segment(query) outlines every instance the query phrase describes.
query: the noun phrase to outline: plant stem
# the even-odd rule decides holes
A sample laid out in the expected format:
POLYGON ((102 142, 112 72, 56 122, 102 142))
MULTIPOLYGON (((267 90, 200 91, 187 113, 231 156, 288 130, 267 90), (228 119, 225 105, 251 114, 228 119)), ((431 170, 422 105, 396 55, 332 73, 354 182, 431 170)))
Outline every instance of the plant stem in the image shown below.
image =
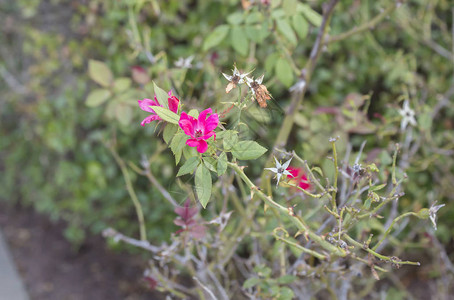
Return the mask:
POLYGON ((122 172, 126 185, 127 190, 133 202, 136 212, 139 223, 140 237, 141 241, 146 241, 147 239, 146 234, 146 230, 143 212, 142 207, 133 187, 131 179, 128 171, 126 165, 115 150, 113 145, 111 145, 108 147, 114 157, 122 172))
POLYGON ((338 167, 338 160, 336 148, 335 144, 335 140, 333 140, 332 142, 331 140, 333 153, 334 162, 334 166, 335 170, 334 175, 333 190, 331 199, 332 209, 335 212, 337 212, 336 195, 337 195, 338 167))
MULTIPOLYGON (((309 83, 316 64, 323 47, 323 41, 333 13, 334 8, 338 2, 338 0, 331 0, 324 11, 322 22, 315 42, 311 51, 310 56, 305 66, 301 71, 301 79, 305 81, 303 89, 293 94, 293 98, 286 112, 286 115, 283 122, 274 144, 274 148, 280 148, 285 146, 289 137, 292 127, 293 129, 294 119, 299 107, 303 101, 309 83)), ((262 186, 264 190, 269 183, 270 177, 266 172, 262 172, 261 178, 262 186)), ((271 152, 265 165, 271 165, 273 158, 273 154, 271 152)))
POLYGON ((338 256, 345 257, 347 252, 329 243, 312 231, 310 229, 304 222, 291 213, 289 209, 277 203, 269 196, 265 194, 252 182, 238 165, 234 163, 228 162, 228 166, 234 170, 241 178, 252 191, 269 206, 275 209, 294 223, 295 226, 304 234, 308 236, 313 240, 318 243, 321 247, 328 251, 332 254, 338 256))
POLYGON ((321 254, 313 250, 309 249, 306 248, 290 240, 278 235, 275 231, 273 234, 276 239, 281 241, 287 244, 296 248, 297 248, 303 252, 307 253, 321 260, 325 260, 327 258, 326 255, 321 254))
POLYGON ((348 242, 356 246, 357 247, 362 249, 382 260, 390 262, 397 264, 404 264, 415 265, 419 266, 420 264, 419 262, 405 261, 397 261, 386 256, 380 254, 369 248, 364 248, 362 244, 356 241, 347 234, 344 233, 343 236, 348 242))
POLYGON ((396 222, 405 217, 413 215, 414 216, 418 217, 418 215, 416 213, 412 212, 408 212, 399 216, 394 219, 389 227, 381 239, 381 240, 371 249, 375 251, 378 247, 385 239, 389 234, 393 227, 396 222))
POLYGON ((372 29, 386 17, 390 14, 397 8, 397 4, 393 2, 391 5, 378 15, 369 21, 359 26, 355 27, 348 31, 331 37, 326 41, 326 44, 328 44, 339 41, 343 40, 350 37, 355 34, 359 33, 372 29))

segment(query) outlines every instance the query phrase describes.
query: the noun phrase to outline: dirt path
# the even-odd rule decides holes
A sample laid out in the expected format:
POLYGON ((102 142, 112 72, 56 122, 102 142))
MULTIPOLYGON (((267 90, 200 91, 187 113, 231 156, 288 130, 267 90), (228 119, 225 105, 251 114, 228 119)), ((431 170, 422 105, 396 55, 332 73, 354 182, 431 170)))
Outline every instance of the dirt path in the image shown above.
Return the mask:
POLYGON ((107 299, 111 300, 122 299, 134 300, 151 299, 164 299, 157 294, 149 290, 146 283, 142 278, 142 261, 137 255, 133 256, 122 253, 115 253, 107 249, 105 241, 100 237, 90 237, 77 253, 73 250, 71 244, 66 241, 62 235, 61 224, 53 224, 44 217, 33 212, 29 209, 7 208, 4 204, 0 204, 0 225, 6 239, 9 243, 13 258, 24 281, 27 290, 32 300, 64 300, 107 299))

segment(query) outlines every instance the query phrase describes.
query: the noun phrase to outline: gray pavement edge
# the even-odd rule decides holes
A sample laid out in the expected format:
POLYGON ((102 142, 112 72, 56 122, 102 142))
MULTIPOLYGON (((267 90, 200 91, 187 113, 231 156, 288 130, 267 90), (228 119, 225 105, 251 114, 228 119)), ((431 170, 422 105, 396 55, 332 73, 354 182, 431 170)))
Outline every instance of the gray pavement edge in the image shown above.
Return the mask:
POLYGON ((28 296, 21 278, 19 275, 17 270, 5 239, 0 229, 0 300, 27 300, 30 298, 28 296))

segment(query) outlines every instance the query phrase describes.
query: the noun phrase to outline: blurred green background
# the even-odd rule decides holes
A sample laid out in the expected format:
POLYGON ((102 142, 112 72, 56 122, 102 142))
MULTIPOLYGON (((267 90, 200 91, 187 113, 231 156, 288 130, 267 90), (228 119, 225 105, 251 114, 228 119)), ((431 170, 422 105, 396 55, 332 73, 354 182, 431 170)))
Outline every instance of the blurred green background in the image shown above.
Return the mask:
MULTIPOLYGON (((129 198, 121 172, 106 144, 115 139, 117 152, 126 161, 139 165, 142 155, 154 156, 151 169, 162 185, 181 203, 186 199, 185 192, 175 180, 176 169, 170 151, 164 149, 155 124, 141 127, 139 122, 147 115, 138 108, 137 99, 152 98, 151 79, 167 90, 171 88, 190 107, 199 109, 210 106, 223 108, 219 102, 227 100, 224 90, 226 82, 220 72, 229 73, 234 63, 242 70, 256 69, 255 74, 265 73, 265 81, 275 100, 264 117, 269 123, 263 126, 264 113, 251 111, 251 123, 257 139, 271 149, 290 96, 289 88, 298 82, 298 68, 304 66, 317 34, 323 1, 272 1, 270 6, 261 5, 245 10, 241 1, 129 0, 116 1, 22 0, 13 1, 1 0, 0 5, 0 135, 0 200, 30 206, 54 220, 66 220, 65 236, 77 245, 82 243, 87 233, 99 234, 104 228, 113 227, 128 235, 137 236, 138 228, 133 204, 129 198), (103 62, 99 77, 113 79, 105 86, 88 73, 88 60, 103 62)), ((408 177, 404 185, 405 194, 398 205, 408 211, 416 211, 437 201, 446 205, 439 213, 437 236, 451 258, 453 254, 454 210, 452 206, 454 194, 453 158, 454 148, 453 16, 452 1, 352 1, 340 2, 336 7, 328 36, 335 36, 367 22, 387 9, 389 14, 365 31, 326 46, 321 56, 287 147, 296 151, 314 165, 323 165, 329 149, 328 137, 340 135, 340 153, 344 153, 349 143, 355 150, 366 139, 365 153, 375 153, 383 165, 388 165, 395 142, 407 145, 408 152, 400 159, 408 177), (416 113, 417 125, 403 132, 399 130, 401 118, 398 112, 404 99, 408 99, 416 113)), ((146 178, 130 172, 146 218, 149 237, 156 241, 166 240, 175 229, 173 209, 146 178)), ((439 254, 438 249, 419 245, 417 251, 433 259, 439 254)), ((439 265, 434 265, 427 273, 435 278, 440 275, 439 265)))

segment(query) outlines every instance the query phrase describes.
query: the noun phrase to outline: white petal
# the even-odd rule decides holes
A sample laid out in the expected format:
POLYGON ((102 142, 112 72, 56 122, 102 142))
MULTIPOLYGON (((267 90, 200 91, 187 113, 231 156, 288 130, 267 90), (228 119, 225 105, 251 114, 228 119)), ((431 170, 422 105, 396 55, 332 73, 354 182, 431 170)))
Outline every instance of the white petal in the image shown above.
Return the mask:
POLYGON ((285 170, 283 173, 283 175, 292 176, 293 178, 293 176, 289 171, 285 170))
POLYGON ((264 74, 262 75, 258 78, 255 80, 258 84, 261 84, 264 78, 264 74))
POLYGON ((281 166, 285 169, 287 169, 293 157, 291 158, 281 166))
POLYGON ((228 75, 224 73, 222 73, 225 78, 229 81, 231 81, 233 77, 233 76, 228 75))

